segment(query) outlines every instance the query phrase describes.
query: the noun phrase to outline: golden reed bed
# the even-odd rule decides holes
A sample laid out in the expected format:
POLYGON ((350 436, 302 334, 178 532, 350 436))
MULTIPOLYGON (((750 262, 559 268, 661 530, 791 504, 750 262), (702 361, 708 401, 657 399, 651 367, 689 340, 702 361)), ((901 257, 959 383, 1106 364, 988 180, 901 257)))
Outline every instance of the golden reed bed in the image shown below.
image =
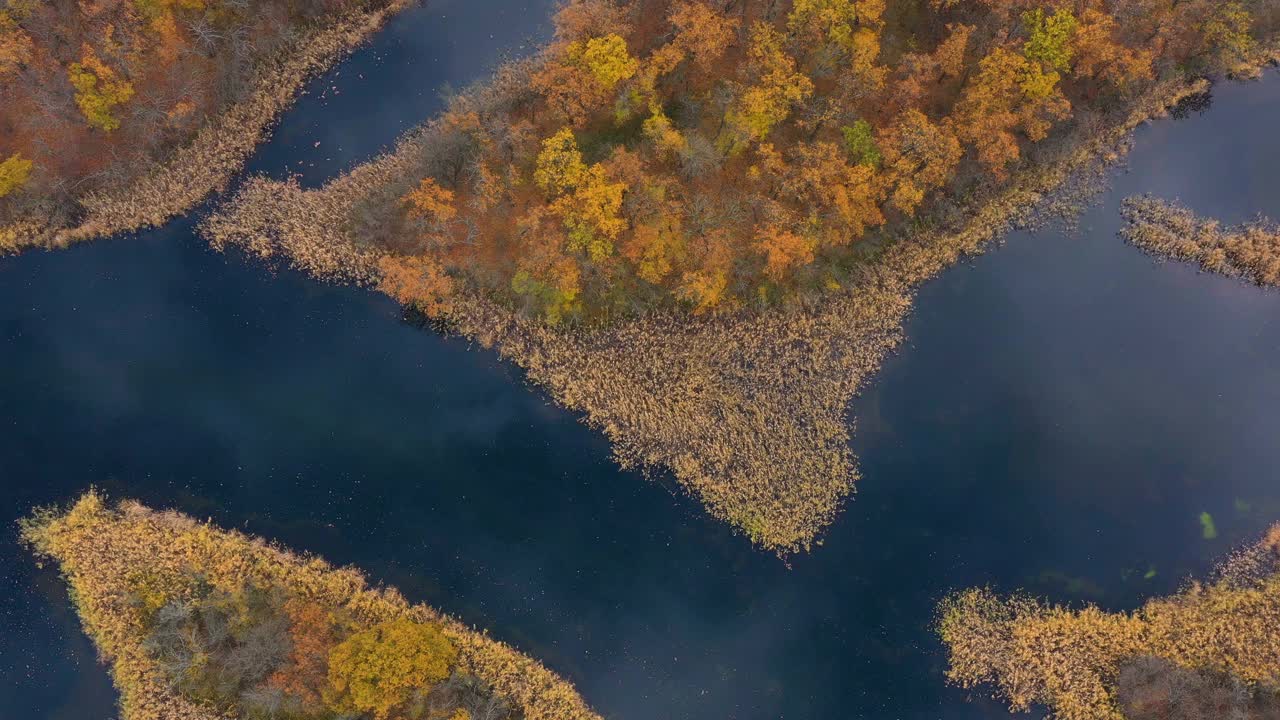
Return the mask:
POLYGON ((1197 264, 1206 271, 1246 279, 1258 285, 1280 285, 1280 227, 1274 222, 1264 218, 1234 226, 1224 226, 1217 220, 1199 217, 1182 205, 1149 196, 1134 196, 1123 201, 1122 212, 1126 225, 1121 234, 1132 244, 1154 255, 1197 264))
POLYGON ((233 590, 249 583, 280 586, 325 606, 339 607, 369 624, 400 618, 440 624, 445 635, 457 648, 459 668, 487 682, 494 691, 519 707, 527 720, 598 720, 570 684, 529 657, 427 606, 410 604, 395 589, 370 587, 357 569, 332 567, 319 558, 300 555, 235 531, 222 530, 177 513, 155 511, 129 500, 111 507, 102 496, 91 490, 66 511, 42 511, 23 523, 23 538, 40 557, 53 561, 62 571, 86 633, 93 639, 120 692, 122 720, 221 720, 220 716, 171 692, 165 677, 141 645, 146 632, 138 605, 128 600, 132 580, 145 572, 150 584, 180 592, 194 572, 218 589, 233 590))
POLYGON ((1280 525, 1275 525, 1260 543, 1229 558, 1212 582, 1193 583, 1174 596, 1150 600, 1134 613, 1108 613, 1092 606, 1075 611, 1023 596, 1001 598, 984 589, 966 590, 942 602, 939 629, 950 653, 949 680, 964 687, 989 686, 1017 712, 1044 705, 1057 720, 1119 720, 1145 718, 1274 718, 1280 715, 1280 525), (1157 675, 1175 676, 1202 673, 1209 679, 1194 678, 1198 692, 1190 695, 1149 681, 1153 664, 1157 675))

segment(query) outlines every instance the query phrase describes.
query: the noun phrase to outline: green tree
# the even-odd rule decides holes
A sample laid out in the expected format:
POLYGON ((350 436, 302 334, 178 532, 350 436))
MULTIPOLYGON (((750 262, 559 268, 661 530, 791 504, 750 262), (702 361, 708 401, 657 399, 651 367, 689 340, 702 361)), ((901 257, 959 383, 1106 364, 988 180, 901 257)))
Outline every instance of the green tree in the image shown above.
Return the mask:
POLYGON ((1077 20, 1070 10, 1060 7, 1050 16, 1046 16, 1042 9, 1037 9, 1023 13, 1022 21, 1028 37, 1023 47, 1023 53, 1026 58, 1040 64, 1043 69, 1064 72, 1070 69, 1073 51, 1071 40, 1077 26, 1077 20))
POLYGON ((874 136, 872 127, 869 122, 859 119, 852 124, 841 128, 845 149, 855 162, 873 167, 878 167, 882 160, 882 155, 874 136))
POLYGON ((380 720, 388 717, 394 709, 448 677, 457 657, 457 650, 435 624, 418 623, 404 618, 385 622, 353 635, 332 649, 329 658, 327 703, 340 712, 369 713, 380 720))

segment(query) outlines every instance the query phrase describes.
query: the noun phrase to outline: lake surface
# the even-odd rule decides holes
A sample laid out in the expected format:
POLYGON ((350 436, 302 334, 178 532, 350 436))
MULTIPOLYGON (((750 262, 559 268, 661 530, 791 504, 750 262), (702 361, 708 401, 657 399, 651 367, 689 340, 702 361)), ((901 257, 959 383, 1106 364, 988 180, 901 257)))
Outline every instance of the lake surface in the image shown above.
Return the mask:
MULTIPOLYGON (((89 486, 190 513, 351 564, 520 648, 569 678, 595 708, 612 720, 832 718, 928 720, 1008 717, 998 705, 943 684, 944 656, 930 629, 934 603, 951 589, 980 584, 1123 609, 1165 593, 1280 517, 1280 293, 1154 261, 1116 238, 1121 197, 1150 190, 1231 222, 1280 211, 1279 77, 1273 72, 1260 83, 1220 85, 1207 113, 1142 128, 1128 169, 1073 233, 1012 234, 1002 246, 946 272, 922 288, 905 345, 849 412, 865 480, 820 547, 786 565, 708 518, 667 480, 651 482, 613 466, 607 443, 485 351, 407 325, 391 300, 363 290, 319 285, 298 275, 206 249, 187 218, 153 232, 0 262, 0 717, 45 720, 111 717, 115 695, 52 570, 39 568, 16 543, 13 523, 34 505, 71 500, 89 486), (1202 537, 1201 512, 1214 517, 1218 537, 1202 537)), ((438 107, 434 87, 473 80, 501 56, 546 35, 549 2, 464 3, 458 0, 407 12, 335 72, 317 80, 251 165, 259 173, 301 172, 311 186, 370 156, 438 107)))

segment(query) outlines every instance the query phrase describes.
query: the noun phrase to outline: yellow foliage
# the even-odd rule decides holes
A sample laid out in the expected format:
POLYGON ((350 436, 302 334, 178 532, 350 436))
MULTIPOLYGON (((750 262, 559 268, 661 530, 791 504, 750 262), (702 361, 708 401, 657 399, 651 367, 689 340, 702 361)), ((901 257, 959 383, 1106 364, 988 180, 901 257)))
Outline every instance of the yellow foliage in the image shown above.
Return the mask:
POLYGON ((576 188, 588 171, 572 130, 566 126, 542 142, 542 149, 537 158, 534 179, 536 184, 550 195, 556 195, 576 188))
POLYGON ((457 657, 457 650, 436 625, 395 618, 355 634, 333 648, 329 657, 329 686, 325 700, 341 711, 372 714, 380 720, 388 717, 393 710, 406 702, 416 693, 425 694, 434 685, 448 677, 457 657))
POLYGON ((23 158, 19 153, 15 153, 0 163, 0 198, 7 196, 20 188, 26 183, 33 165, 32 161, 23 158))
POLYGON ((566 55, 570 63, 582 66, 603 89, 610 90, 623 80, 628 79, 635 75, 639 67, 639 62, 628 52, 625 39, 615 33, 584 41, 576 41, 567 46, 566 55))
POLYGON ((121 122, 112 112, 119 106, 133 97, 134 89, 131 83, 117 76, 114 70, 100 60, 90 46, 86 45, 83 49, 81 61, 68 66, 68 77, 76 90, 75 101, 90 126, 109 132, 119 128, 121 122))
POLYGON ((748 54, 758 80, 741 94, 726 114, 726 122, 732 134, 729 143, 731 149, 740 150, 746 142, 764 140, 776 125, 787 118, 793 105, 809 97, 814 91, 812 80, 796 70, 796 62, 784 49, 782 35, 766 23, 758 22, 752 27, 748 54))

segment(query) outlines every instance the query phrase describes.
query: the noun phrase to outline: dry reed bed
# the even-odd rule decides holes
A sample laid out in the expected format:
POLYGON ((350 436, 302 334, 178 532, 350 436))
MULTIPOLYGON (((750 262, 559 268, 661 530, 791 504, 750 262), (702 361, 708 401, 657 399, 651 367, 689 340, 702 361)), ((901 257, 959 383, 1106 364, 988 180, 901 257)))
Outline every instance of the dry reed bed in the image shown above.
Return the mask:
POLYGON ((0 226, 0 254, 36 247, 55 248, 116 234, 157 226, 187 211, 213 192, 224 190, 260 142, 268 135, 273 122, 311 78, 328 68, 371 37, 390 16, 412 5, 415 0, 394 0, 382 8, 352 12, 308 30, 276 56, 262 62, 252 85, 255 89, 250 97, 232 106, 201 128, 192 140, 163 161, 155 162, 137 181, 114 192, 95 192, 78 199, 82 216, 75 227, 59 227, 35 217, 0 226))
POLYGON ((1229 276, 1245 278, 1259 285, 1280 285, 1280 225, 1265 218, 1234 226, 1224 226, 1217 220, 1199 217, 1186 207, 1144 194, 1124 199, 1121 211, 1126 224, 1121 234, 1127 241, 1154 255, 1195 263, 1207 271, 1229 276))
POLYGON ((1150 658, 1180 669, 1226 676, 1236 690, 1280 691, 1280 525, 1275 525, 1259 543, 1229 559, 1209 584, 1193 583, 1175 596, 1150 600, 1134 613, 1106 613, 1092 605, 1076 611, 1022 596, 999 598, 986 589, 966 590, 942 602, 939 631, 950 652, 949 680, 965 687, 991 685, 1016 713, 1041 704, 1058 720, 1125 720, 1117 695, 1124 667, 1150 658))
POLYGON ((213 587, 232 591, 247 583, 283 586, 317 603, 344 608, 356 618, 371 624, 398 618, 443 624, 442 630, 459 650, 459 669, 479 677, 523 710, 527 720, 599 720, 567 682, 529 657, 427 606, 410 604, 394 589, 370 588, 359 570, 333 567, 317 557, 302 556, 236 531, 222 530, 172 511, 159 513, 129 500, 111 508, 102 496, 91 490, 64 512, 40 512, 24 523, 23 537, 39 556, 58 563, 87 634, 93 639, 121 694, 122 720, 222 720, 218 715, 170 691, 163 673, 140 644, 146 635, 140 608, 128 599, 132 581, 144 572, 149 582, 172 583, 172 590, 191 587, 181 579, 200 572, 213 587))
MULTIPOLYGON (((1133 130, 1186 96, 1205 91, 1207 81, 1169 82, 1153 88, 1103 131, 1088 129, 1065 141, 1054 158, 1022 171, 1009 186, 992 195, 964 203, 930 231, 897 239, 849 285, 803 307, 708 317, 659 312, 588 329, 549 326, 473 295, 456 302, 448 318, 459 331, 520 366, 562 406, 585 414, 585 422, 607 434, 622 467, 666 468, 717 517, 730 522, 761 546, 784 554, 808 550, 835 516, 857 477, 846 414, 848 403, 901 339, 915 286, 1031 215, 1030 210, 1077 173, 1116 153, 1133 130)), ((395 150, 312 192, 291 183, 256 178, 201 228, 214 247, 240 246, 263 258, 279 258, 322 279, 374 284, 379 254, 347 230, 354 207, 385 185, 398 182, 438 131, 430 124, 405 138, 395 150)))

